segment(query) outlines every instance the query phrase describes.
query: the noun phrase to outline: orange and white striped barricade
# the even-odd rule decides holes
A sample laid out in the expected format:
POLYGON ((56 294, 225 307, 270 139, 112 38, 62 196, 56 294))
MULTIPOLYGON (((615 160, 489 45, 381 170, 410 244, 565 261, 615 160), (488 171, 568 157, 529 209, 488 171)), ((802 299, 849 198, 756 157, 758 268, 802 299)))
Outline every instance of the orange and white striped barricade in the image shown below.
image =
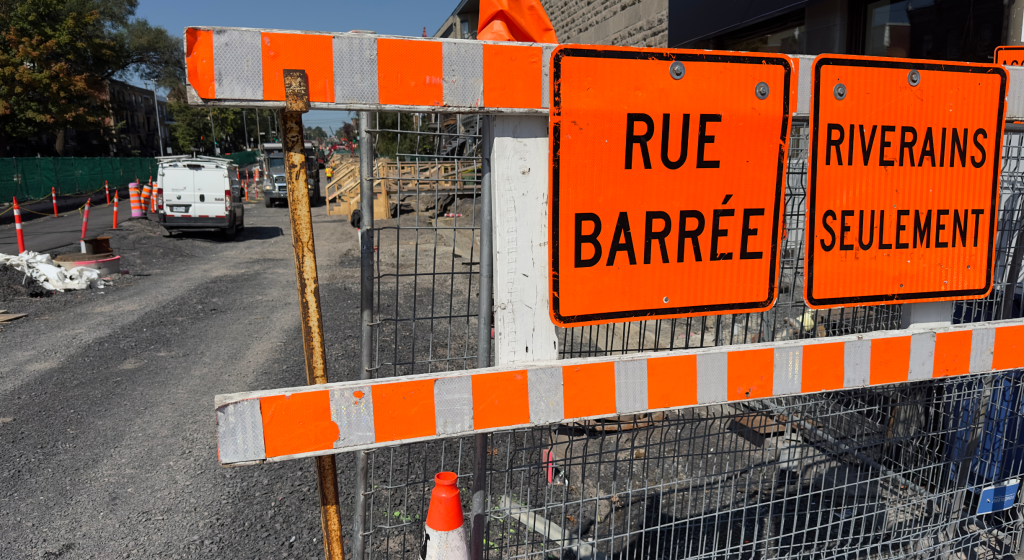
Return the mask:
POLYGON ((26 249, 25 244, 22 223, 20 209, 16 197, 13 197, 13 209, 17 241, 19 254, 24 253, 26 249))
POLYGON ((218 396, 215 400, 220 463, 225 464, 277 461, 478 433, 712 404, 849 389, 1020 368, 1024 366, 1024 318, 984 323, 944 326, 929 324, 909 330, 883 331, 835 337, 546 362, 443 373, 297 387, 218 396))
POLYGON ((373 110, 379 106, 400 106, 410 110, 460 112, 469 110, 496 113, 547 115, 548 102, 548 66, 555 44, 444 40, 431 38, 390 37, 355 33, 298 33, 269 30, 202 26, 186 28, 187 88, 192 99, 203 105, 247 107, 266 106, 265 101, 284 102, 283 69, 304 70, 308 75, 309 99, 314 109, 373 110))
POLYGON ((440 472, 435 477, 435 486, 432 491, 426 521, 424 525, 425 535, 424 540, 425 560, 470 560, 464 527, 464 521, 459 490, 456 485, 458 477, 455 472, 440 472))
POLYGON ((145 214, 143 208, 139 191, 139 187, 138 183, 130 183, 129 186, 130 199, 131 215, 132 218, 142 218, 145 214))
POLYGON ((156 213, 158 205, 157 197, 157 193, 159 192, 158 184, 154 183, 150 192, 149 205, 149 213, 156 213))

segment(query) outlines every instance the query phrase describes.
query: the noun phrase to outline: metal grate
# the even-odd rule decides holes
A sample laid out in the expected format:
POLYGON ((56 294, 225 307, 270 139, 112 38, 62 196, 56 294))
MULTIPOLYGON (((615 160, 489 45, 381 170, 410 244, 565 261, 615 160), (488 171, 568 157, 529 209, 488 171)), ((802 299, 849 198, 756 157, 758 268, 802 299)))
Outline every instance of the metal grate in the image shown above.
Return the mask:
POLYGON ((980 488, 1020 474, 1024 445, 1019 439, 1023 427, 1020 372, 933 381, 884 389, 862 389, 809 397, 773 398, 740 404, 699 407, 613 425, 564 425, 503 433, 494 437, 489 472, 491 516, 487 540, 489 558, 540 558, 573 555, 580 558, 850 558, 955 557, 1002 558, 1020 542, 1019 508, 985 516, 974 517, 980 488))
POLYGON ((375 318, 373 377, 387 377, 439 371, 462 370, 476 366, 480 229, 480 116, 384 113, 374 115, 375 121, 369 131, 378 156, 373 175, 374 191, 387 198, 386 218, 375 216, 374 303, 375 318))
MULTIPOLYGON (((1004 372, 807 396, 779 398, 622 417, 612 421, 564 424, 494 433, 488 437, 486 558, 535 558, 999 558, 1020 550, 1022 507, 975 517, 979 488, 1022 475, 1022 374, 1004 372)), ((379 114, 371 131, 377 155, 373 178, 376 190, 388 190, 390 217, 375 221, 373 377, 476 368, 480 227, 480 116, 379 114)), ((877 306, 814 312, 802 302, 807 129, 796 125, 790 144, 779 299, 767 313, 611 324, 559 330, 561 357, 571 358, 829 336, 900 328, 900 306, 877 306)), ((365 496, 367 559, 418 557, 433 475, 444 469, 459 473, 469 534, 470 488, 473 482, 473 437, 409 444, 368 452, 368 484, 365 496)), ((987 299, 955 305, 954 322, 976 322, 1021 316, 1021 256, 1016 250, 1017 234, 1024 225, 1024 134, 1007 133, 1005 141, 995 289, 987 299)))

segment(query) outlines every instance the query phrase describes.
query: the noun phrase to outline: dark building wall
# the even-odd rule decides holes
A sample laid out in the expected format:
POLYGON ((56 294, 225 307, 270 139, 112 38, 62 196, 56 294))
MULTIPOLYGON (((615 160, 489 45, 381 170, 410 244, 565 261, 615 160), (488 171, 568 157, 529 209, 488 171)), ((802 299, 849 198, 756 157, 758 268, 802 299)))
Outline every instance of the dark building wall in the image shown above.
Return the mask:
POLYGON ((1006 42, 1006 25, 1011 8, 999 0, 914 0, 893 2, 888 0, 824 0, 805 2, 790 0, 718 0, 714 2, 687 0, 669 0, 668 45, 681 48, 707 48, 816 55, 823 53, 839 53, 979 62, 990 62, 995 47, 1006 42))

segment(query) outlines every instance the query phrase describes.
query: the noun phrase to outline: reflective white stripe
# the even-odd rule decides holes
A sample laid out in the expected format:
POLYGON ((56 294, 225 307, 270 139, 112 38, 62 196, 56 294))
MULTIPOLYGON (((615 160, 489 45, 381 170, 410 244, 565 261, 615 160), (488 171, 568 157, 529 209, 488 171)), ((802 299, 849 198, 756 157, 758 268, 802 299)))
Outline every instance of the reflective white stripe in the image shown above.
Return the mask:
POLYGON ((466 542, 465 531, 462 527, 449 531, 437 531, 424 524, 425 532, 425 540, 424 544, 426 560, 469 560, 469 554, 466 542))

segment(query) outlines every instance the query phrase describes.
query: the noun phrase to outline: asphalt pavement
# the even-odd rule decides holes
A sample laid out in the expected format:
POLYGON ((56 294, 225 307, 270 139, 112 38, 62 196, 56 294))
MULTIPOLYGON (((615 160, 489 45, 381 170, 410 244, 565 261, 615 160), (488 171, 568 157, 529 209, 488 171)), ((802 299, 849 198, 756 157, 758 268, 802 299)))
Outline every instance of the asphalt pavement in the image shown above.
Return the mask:
MULTIPOLYGON (((46 252, 61 247, 77 243, 81 239, 82 219, 82 211, 70 211, 55 217, 51 215, 23 223, 23 232, 27 251, 46 252)), ((90 207, 87 237, 97 237, 113 225, 113 202, 109 205, 99 205, 90 207)), ((18 254, 16 231, 13 224, 0 226, 0 253, 18 254)), ((130 205, 125 201, 120 201, 118 207, 119 221, 124 221, 131 216, 130 205)))
MULTIPOLYGON (((268 208, 258 203, 245 205, 247 228, 232 242, 215 233, 184 233, 168 237, 157 223, 134 219, 112 234, 112 245, 132 274, 117 278, 105 288, 58 294, 48 298, 18 298, 0 302, 0 309, 30 315, 0 328, 0 558, 168 558, 317 558, 323 555, 313 459, 227 469, 217 463, 214 395, 304 384, 305 374, 293 257, 287 208, 268 208)), ((324 206, 312 209, 331 382, 357 378, 359 367, 359 253, 356 233, 342 216, 327 217, 324 206)), ((353 454, 342 454, 338 462, 346 543, 351 532, 353 454)))

